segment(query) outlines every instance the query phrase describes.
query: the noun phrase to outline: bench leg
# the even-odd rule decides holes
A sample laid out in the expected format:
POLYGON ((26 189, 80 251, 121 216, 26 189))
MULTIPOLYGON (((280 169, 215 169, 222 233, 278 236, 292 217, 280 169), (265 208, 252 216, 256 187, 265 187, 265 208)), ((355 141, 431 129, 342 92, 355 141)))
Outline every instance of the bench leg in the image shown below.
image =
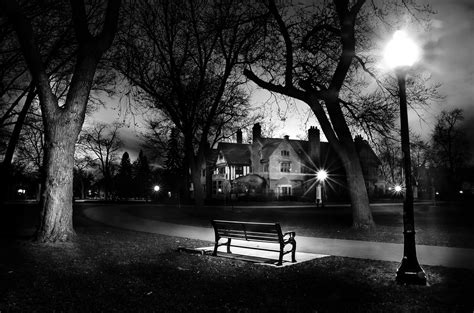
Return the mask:
POLYGON ((293 241, 292 244, 292 253, 291 251, 292 261, 293 263, 296 262, 295 253, 296 255, 296 241, 293 241))
POLYGON ((228 238, 227 245, 227 253, 231 253, 230 248, 231 242, 231 238, 228 238))
POLYGON ((218 245, 218 241, 217 239, 214 246, 214 250, 212 254, 213 256, 217 256, 217 251, 219 244, 218 245))
POLYGON ((284 249, 284 245, 280 245, 280 249, 279 258, 277 265, 277 266, 281 266, 283 261, 284 249))

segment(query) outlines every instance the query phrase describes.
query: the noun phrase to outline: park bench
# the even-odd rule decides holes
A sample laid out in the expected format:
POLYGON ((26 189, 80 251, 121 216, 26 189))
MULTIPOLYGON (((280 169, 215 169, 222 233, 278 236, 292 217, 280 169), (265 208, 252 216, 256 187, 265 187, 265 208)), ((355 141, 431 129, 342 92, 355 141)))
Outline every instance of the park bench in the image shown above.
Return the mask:
POLYGON ((259 223, 235 221, 217 220, 212 220, 211 222, 215 232, 215 244, 213 254, 215 257, 219 246, 227 246, 227 253, 231 253, 230 246, 242 248, 268 251, 279 252, 279 259, 277 265, 282 265, 284 255, 291 252, 291 258, 292 262, 296 262, 295 255, 296 249, 295 232, 287 232, 283 234, 279 223, 259 223), (274 243, 279 245, 279 250, 256 247, 231 244, 232 239, 246 241, 270 243, 274 243), (285 247, 290 244, 292 249, 285 251, 285 247), (226 241, 220 239, 227 239, 226 241))

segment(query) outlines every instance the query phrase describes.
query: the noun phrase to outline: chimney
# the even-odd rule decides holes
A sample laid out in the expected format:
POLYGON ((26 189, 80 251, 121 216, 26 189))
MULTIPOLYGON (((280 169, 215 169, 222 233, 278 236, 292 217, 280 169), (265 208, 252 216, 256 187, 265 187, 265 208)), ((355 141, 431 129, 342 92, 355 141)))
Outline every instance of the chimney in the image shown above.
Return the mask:
POLYGON ((289 139, 289 135, 285 135, 284 138, 284 140, 288 141, 289 139))
POLYGON ((261 138, 261 127, 259 123, 255 123, 252 130, 253 138, 254 143, 257 139, 261 138))
POLYGON ((242 132, 239 128, 236 133, 236 139, 237 143, 241 144, 242 142, 242 132))
POLYGON ((315 168, 320 166, 320 132, 318 128, 313 126, 311 126, 308 130, 309 151, 308 151, 310 158, 314 164, 315 168))

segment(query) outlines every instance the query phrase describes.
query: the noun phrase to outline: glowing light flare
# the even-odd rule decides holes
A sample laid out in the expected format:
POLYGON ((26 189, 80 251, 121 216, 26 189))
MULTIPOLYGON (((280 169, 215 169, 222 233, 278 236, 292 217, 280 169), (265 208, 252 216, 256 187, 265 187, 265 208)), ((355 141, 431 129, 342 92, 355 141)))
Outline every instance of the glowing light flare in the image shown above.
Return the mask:
POLYGON ((319 181, 323 181, 327 179, 328 175, 327 171, 323 169, 317 172, 317 178, 319 181))
POLYGON ((157 192, 160 190, 160 186, 156 185, 153 187, 153 189, 156 193, 157 192))
POLYGON ((402 187, 400 185, 396 185, 394 188, 394 191, 398 193, 402 191, 402 187))
POLYGON ((393 35, 392 39, 389 41, 384 50, 384 61, 389 67, 393 69, 399 67, 407 66, 411 66, 420 59, 421 53, 420 49, 416 43, 410 38, 406 32, 402 30, 397 30, 393 35))

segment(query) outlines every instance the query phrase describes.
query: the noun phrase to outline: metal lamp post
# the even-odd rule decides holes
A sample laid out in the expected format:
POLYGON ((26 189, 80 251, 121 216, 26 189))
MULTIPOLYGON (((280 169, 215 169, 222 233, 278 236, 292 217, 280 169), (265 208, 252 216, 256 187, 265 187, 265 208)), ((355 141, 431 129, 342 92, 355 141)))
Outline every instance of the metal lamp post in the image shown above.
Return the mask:
POLYGON ((419 50, 415 43, 402 31, 396 31, 392 39, 388 44, 385 50, 385 59, 389 66, 396 70, 395 71, 398 83, 400 103, 401 139, 403 158, 403 165, 405 176, 405 199, 403 205, 404 245, 404 254, 396 274, 396 281, 403 284, 407 284, 426 285, 427 280, 426 275, 418 262, 416 254, 414 216, 411 164, 410 150, 409 131, 407 109, 406 84, 406 76, 408 68, 414 64, 419 57, 419 50))

